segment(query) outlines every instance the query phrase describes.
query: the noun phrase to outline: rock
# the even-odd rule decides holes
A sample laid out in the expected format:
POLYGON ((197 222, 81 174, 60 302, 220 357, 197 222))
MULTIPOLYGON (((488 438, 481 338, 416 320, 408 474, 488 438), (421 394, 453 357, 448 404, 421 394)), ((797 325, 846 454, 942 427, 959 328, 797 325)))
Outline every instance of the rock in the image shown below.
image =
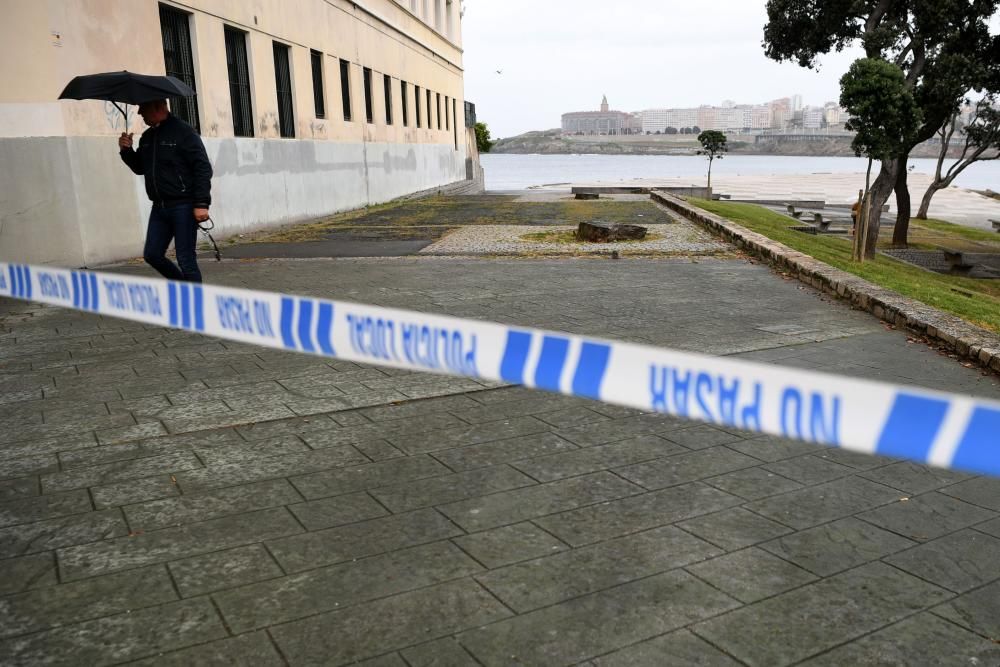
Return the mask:
POLYGON ((638 225, 626 224, 616 224, 601 222, 581 222, 576 233, 577 240, 588 242, 610 242, 626 240, 639 240, 645 238, 647 228, 638 225))

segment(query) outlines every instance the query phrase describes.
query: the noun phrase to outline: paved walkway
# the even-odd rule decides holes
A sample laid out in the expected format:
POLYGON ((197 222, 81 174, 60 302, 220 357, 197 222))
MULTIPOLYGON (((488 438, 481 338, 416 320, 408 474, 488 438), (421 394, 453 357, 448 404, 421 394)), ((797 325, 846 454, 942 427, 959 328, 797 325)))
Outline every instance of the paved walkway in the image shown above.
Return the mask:
MULTIPOLYGON (((1000 482, 680 421, 582 400, 282 353, 48 307, 0 301, 0 664, 356 664, 397 667, 436 665, 712 665, 998 664, 1000 582, 1000 482)), ((402 258, 205 263, 206 280, 546 327, 999 397, 997 379, 962 366, 880 323, 743 259, 509 260, 402 258)))

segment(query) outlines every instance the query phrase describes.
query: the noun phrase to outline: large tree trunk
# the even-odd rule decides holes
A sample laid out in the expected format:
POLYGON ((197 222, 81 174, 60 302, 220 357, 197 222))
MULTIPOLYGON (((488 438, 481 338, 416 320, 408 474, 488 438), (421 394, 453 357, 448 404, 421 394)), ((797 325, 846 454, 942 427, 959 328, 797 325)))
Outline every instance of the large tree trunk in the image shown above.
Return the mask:
POLYGON ((919 219, 926 220, 928 217, 929 207, 934 194, 943 187, 933 182, 928 188, 922 198, 921 204, 915 217, 919 219))
POLYGON ((907 184, 907 171, 905 167, 905 160, 900 160, 895 189, 897 208, 897 214, 896 223, 893 232, 893 245, 897 247, 907 247, 908 227, 911 209, 910 195, 907 184))
POLYGON ((871 208, 868 226, 868 233, 865 251, 865 258, 874 258, 876 251, 882 208, 892 193, 897 179, 896 175, 900 160, 886 160, 881 162, 880 172, 871 188, 871 208))

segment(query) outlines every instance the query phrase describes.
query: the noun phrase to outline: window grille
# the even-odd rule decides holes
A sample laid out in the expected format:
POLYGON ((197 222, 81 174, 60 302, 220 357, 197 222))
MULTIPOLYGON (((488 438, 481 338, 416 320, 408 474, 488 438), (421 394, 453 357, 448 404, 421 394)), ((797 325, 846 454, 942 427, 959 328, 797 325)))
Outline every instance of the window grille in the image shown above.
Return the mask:
POLYGON ((420 128, 422 127, 421 106, 421 91, 420 87, 415 85, 414 88, 415 105, 416 127, 420 128))
POLYGON ((339 62, 340 68, 341 89, 342 97, 343 115, 345 121, 352 121, 352 109, 350 87, 350 65, 349 61, 341 59, 339 62))
POLYGON ((224 31, 225 39, 234 131, 235 136, 254 137, 254 126, 252 116, 251 96, 245 32, 226 26, 224 31))
MULTIPOLYGON (((177 78, 196 90, 189 26, 190 14, 160 4, 159 11, 166 74, 177 78)), ((200 131, 197 101, 195 96, 184 97, 174 96, 169 99, 171 112, 192 126, 196 131, 200 131)))
POLYGON ((387 125, 392 125, 393 121, 392 110, 392 102, 391 79, 390 75, 387 74, 383 76, 384 99, 385 107, 385 117, 387 125))
POLYGON ((323 76, 323 54, 314 50, 310 52, 315 113, 317 119, 325 118, 325 106, 323 76))
POLYGON ((363 84, 365 99, 366 120, 369 124, 374 122, 373 106, 372 73, 371 69, 367 68, 363 68, 363 84))
POLYGON ((280 136, 290 138, 295 136, 289 58, 289 47, 273 41, 273 49, 277 98, 280 136))
POLYGON ((408 97, 407 83, 405 81, 401 81, 401 93, 402 115, 402 123, 404 127, 408 126, 409 122, 408 97))

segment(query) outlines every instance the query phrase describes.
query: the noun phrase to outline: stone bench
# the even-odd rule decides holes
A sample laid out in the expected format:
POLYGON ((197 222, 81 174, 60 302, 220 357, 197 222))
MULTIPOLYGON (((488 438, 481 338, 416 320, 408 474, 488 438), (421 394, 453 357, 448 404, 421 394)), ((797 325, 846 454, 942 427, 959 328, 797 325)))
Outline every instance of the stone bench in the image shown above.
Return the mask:
POLYGON ((817 212, 813 214, 813 222, 820 230, 825 232, 830 230, 831 220, 823 220, 823 215, 817 212))
POLYGON ((1000 220, 996 220, 990 219, 991 224, 993 228, 996 232, 1000 233, 1000 220))
POLYGON ((789 215, 795 219, 799 219, 803 212, 795 210, 795 207, 790 204, 786 205, 786 209, 789 215))
POLYGON ((949 264, 950 272, 955 275, 968 275, 975 266, 964 259, 963 252, 954 250, 942 249, 945 261, 949 264))

